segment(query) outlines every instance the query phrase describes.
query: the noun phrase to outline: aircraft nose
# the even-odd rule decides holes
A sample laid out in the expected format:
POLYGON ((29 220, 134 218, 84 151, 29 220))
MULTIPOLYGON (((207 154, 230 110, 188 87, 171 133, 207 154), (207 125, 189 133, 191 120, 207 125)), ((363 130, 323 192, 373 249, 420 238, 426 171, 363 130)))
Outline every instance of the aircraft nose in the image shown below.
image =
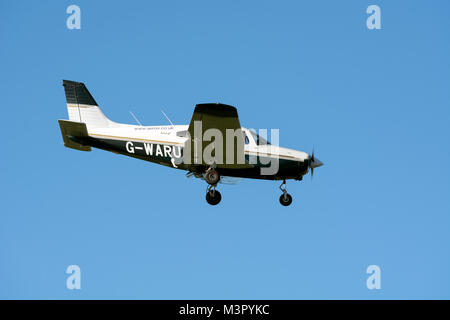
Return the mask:
POLYGON ((323 161, 322 163, 318 158, 313 158, 311 162, 310 167, 313 168, 321 167, 323 165, 323 161))

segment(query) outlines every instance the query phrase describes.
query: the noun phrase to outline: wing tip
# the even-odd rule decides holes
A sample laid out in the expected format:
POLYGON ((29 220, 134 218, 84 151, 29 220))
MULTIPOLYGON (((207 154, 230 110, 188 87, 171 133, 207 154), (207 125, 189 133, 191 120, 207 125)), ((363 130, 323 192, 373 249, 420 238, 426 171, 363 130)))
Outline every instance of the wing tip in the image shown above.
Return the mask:
POLYGON ((195 111, 198 112, 210 114, 218 114, 221 116, 237 117, 237 109, 233 106, 225 104, 219 103, 203 103, 201 104, 197 104, 195 107, 195 111))

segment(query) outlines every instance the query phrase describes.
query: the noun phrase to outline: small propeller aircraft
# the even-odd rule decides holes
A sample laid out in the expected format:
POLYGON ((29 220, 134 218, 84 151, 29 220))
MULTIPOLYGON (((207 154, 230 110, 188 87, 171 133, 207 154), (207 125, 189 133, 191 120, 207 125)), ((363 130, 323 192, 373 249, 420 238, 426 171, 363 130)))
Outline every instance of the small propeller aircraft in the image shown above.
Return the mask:
POLYGON ((284 206, 289 206, 292 202, 292 197, 287 193, 286 180, 290 179, 301 180, 311 169, 311 177, 315 168, 324 164, 312 154, 272 145, 261 135, 252 130, 241 127, 236 108, 229 105, 217 103, 196 104, 190 125, 147 126, 124 124, 111 121, 105 116, 84 84, 80 82, 63 80, 66 98, 69 120, 58 120, 65 147, 83 151, 91 151, 92 147, 187 171, 186 176, 204 179, 208 184, 206 199, 210 205, 217 205, 221 200, 221 193, 216 189, 217 183, 226 183, 227 179, 251 178, 284 181, 280 186, 282 193, 278 201, 284 206), (210 142, 207 146, 204 142, 210 142))

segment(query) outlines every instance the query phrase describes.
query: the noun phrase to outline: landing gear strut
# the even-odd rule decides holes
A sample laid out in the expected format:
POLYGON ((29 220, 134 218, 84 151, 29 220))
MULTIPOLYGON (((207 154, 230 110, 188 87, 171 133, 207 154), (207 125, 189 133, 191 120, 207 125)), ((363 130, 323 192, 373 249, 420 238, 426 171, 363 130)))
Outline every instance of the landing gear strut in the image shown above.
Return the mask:
POLYGON ((292 197, 291 195, 287 193, 286 186, 286 182, 284 179, 283 182, 280 186, 279 189, 284 193, 280 196, 279 200, 281 205, 285 206, 289 206, 292 202, 292 197))
POLYGON ((210 205, 217 205, 221 200, 221 195, 219 191, 215 190, 216 186, 217 185, 211 185, 207 187, 206 200, 210 205))

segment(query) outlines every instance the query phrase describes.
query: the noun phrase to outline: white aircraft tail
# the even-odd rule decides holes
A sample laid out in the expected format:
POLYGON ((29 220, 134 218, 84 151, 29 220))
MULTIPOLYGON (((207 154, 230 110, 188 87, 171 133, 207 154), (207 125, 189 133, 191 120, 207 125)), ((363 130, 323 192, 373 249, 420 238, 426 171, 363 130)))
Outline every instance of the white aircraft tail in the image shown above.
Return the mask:
POLYGON ((66 80, 63 80, 63 84, 65 91, 69 120, 86 124, 88 130, 91 128, 102 128, 117 125, 105 116, 92 96, 83 83, 66 80))

